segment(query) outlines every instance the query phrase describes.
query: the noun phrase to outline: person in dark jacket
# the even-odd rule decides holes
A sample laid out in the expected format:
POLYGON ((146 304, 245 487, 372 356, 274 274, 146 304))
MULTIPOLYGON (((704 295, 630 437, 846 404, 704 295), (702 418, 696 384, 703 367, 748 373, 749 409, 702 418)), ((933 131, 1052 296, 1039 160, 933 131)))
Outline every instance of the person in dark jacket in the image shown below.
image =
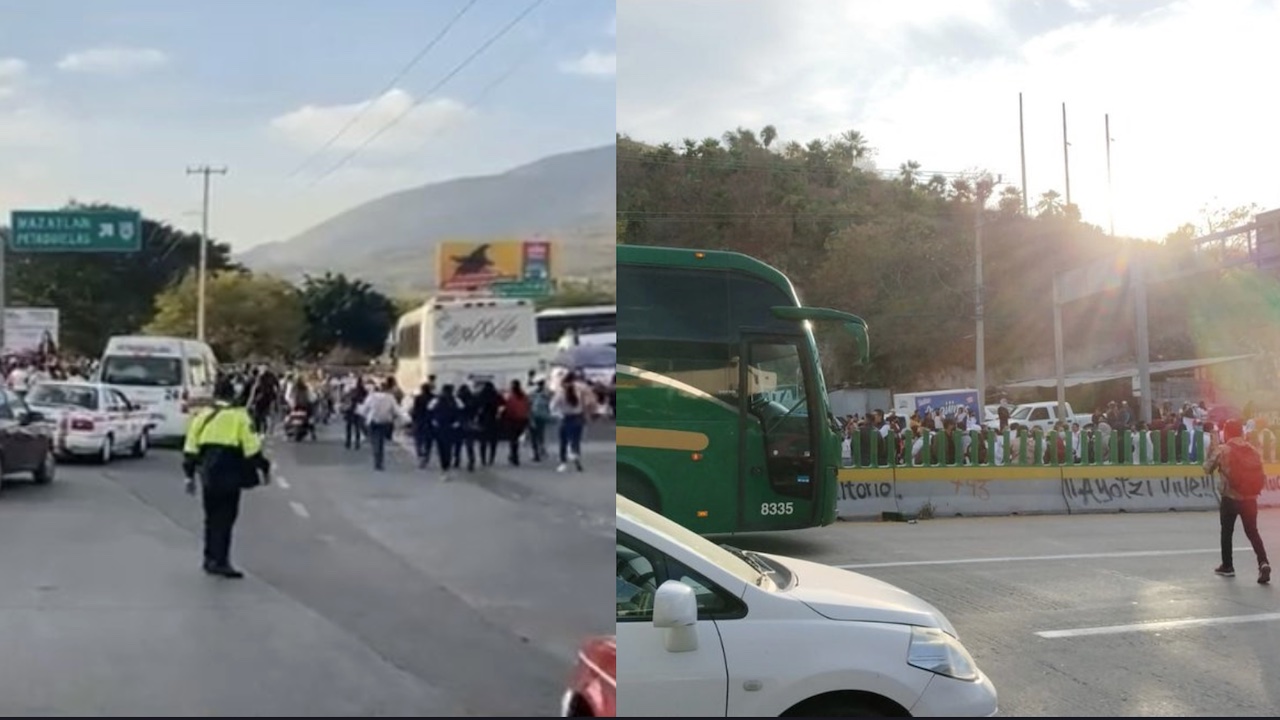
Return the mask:
POLYGON ((353 386, 344 391, 341 406, 345 429, 345 448, 359 450, 364 436, 364 423, 358 411, 368 397, 368 388, 362 380, 358 380, 353 386))
POLYGON ((454 467, 461 467, 462 452, 466 452, 468 472, 474 472, 476 461, 475 444, 480 435, 476 394, 467 385, 463 385, 458 388, 456 397, 462 409, 462 419, 460 431, 455 437, 454 454, 454 467))
POLYGON ((432 434, 437 445, 443 475, 442 479, 446 481, 450 480, 450 471, 460 463, 457 454, 458 438, 463 431, 464 410, 456 395, 452 384, 445 384, 428 406, 428 411, 432 434))
POLYGON ((234 405, 234 388, 230 383, 222 382, 215 386, 215 406, 204 409, 191 422, 183 447, 183 470, 186 480, 186 492, 194 495, 199 484, 205 518, 204 551, 204 572, 232 579, 244 577, 231 563, 229 556, 234 524, 238 516, 241 492, 245 489, 266 483, 269 478, 270 464, 264 454, 260 437, 254 432, 252 420, 244 408, 234 405))
POLYGON ((278 399, 279 385, 276 376, 268 369, 264 369, 254 380, 247 407, 252 416, 254 431, 260 434, 266 434, 270 428, 271 413, 278 399))
POLYGON ((434 440, 430 410, 435 393, 431 382, 422 383, 420 391, 414 399, 410 414, 412 428, 420 468, 428 467, 434 440))
POLYGON ((478 427, 478 439, 481 465, 487 468, 495 463, 497 448, 502 435, 499 417, 503 406, 503 399, 493 382, 485 381, 475 397, 476 422, 478 427))

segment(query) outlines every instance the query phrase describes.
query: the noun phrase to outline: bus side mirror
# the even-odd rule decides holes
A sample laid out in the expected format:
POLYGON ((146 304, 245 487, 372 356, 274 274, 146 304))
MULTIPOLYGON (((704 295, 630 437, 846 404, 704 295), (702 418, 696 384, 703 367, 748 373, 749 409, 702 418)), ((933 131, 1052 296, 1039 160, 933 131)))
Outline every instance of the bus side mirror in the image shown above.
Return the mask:
POLYGON ((771 312, 780 319, 820 322, 837 322, 842 324, 845 330, 853 336, 858 350, 858 362, 863 365, 870 364, 870 340, 866 321, 860 317, 849 313, 827 308, 794 307, 790 306, 776 306, 771 308, 771 312))
POLYGON ((858 351, 858 363, 861 365, 866 365, 870 363, 870 340, 866 324, 850 323, 846 323, 845 328, 854 338, 858 351))

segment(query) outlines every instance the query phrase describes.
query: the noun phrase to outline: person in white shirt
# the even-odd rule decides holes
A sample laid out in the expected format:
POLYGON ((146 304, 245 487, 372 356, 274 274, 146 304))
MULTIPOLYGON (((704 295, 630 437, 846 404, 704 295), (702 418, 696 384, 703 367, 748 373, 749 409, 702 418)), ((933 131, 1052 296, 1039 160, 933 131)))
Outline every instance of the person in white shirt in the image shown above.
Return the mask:
POLYGON ((595 395, 585 383, 579 380, 576 373, 570 372, 564 376, 553 397, 551 405, 552 413, 560 418, 560 463, 557 468, 557 472, 565 472, 571 461, 579 472, 584 471, 581 459, 581 442, 587 420, 592 417, 595 409, 595 395))
POLYGON ((7 380, 10 389, 21 395, 25 395, 30 386, 30 377, 31 373, 25 364, 18 364, 9 374, 7 380))
POLYGON ((392 392, 392 381, 387 380, 367 397, 358 411, 359 415, 364 418, 372 448, 375 470, 380 471, 385 470, 385 454, 387 442, 391 440, 397 422, 408 424, 410 419, 392 392))

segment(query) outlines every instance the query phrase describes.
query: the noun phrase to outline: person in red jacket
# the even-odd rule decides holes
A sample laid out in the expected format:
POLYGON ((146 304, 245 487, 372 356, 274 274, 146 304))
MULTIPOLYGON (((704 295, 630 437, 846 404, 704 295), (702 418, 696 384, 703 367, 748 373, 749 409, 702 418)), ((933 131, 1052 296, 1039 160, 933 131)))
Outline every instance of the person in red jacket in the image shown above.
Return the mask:
POLYGON ((1223 427, 1224 442, 1215 447, 1203 466, 1206 474, 1219 473, 1221 541, 1222 564, 1214 571, 1219 575, 1232 578, 1235 574, 1233 563, 1233 537, 1237 516, 1255 553, 1259 567, 1258 584, 1269 584, 1271 570, 1266 551, 1257 526, 1258 496, 1266 484, 1261 455, 1257 448, 1244 439, 1243 424, 1238 420, 1228 420, 1223 427))

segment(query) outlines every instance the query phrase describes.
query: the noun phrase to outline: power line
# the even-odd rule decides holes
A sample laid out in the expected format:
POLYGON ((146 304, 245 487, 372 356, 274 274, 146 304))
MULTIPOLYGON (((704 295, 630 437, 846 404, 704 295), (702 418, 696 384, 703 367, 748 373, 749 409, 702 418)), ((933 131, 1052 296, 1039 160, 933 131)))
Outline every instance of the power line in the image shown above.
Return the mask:
MULTIPOLYGON (((542 42, 537 44, 527 53, 488 83, 472 98, 468 106, 473 108, 482 104, 495 90, 506 82, 527 64, 549 44, 550 35, 542 42)), ((444 132, 445 128, 441 127, 423 139, 418 149, 423 150, 429 142, 444 132)))
POLYGON ((431 88, 419 99, 342 158, 333 166, 310 183, 313 186, 342 168, 361 151, 396 125, 457 75, 490 47, 506 35, 547 0, 535 0, 510 22, 489 38, 431 88))
POLYGON ((362 105, 346 124, 321 147, 305 159, 288 177, 291 178, 297 175, 325 152, 354 126, 379 99, 394 89, 403 78, 438 44, 479 0, 468 0, 462 7, 441 29, 388 83, 373 99, 362 105))

